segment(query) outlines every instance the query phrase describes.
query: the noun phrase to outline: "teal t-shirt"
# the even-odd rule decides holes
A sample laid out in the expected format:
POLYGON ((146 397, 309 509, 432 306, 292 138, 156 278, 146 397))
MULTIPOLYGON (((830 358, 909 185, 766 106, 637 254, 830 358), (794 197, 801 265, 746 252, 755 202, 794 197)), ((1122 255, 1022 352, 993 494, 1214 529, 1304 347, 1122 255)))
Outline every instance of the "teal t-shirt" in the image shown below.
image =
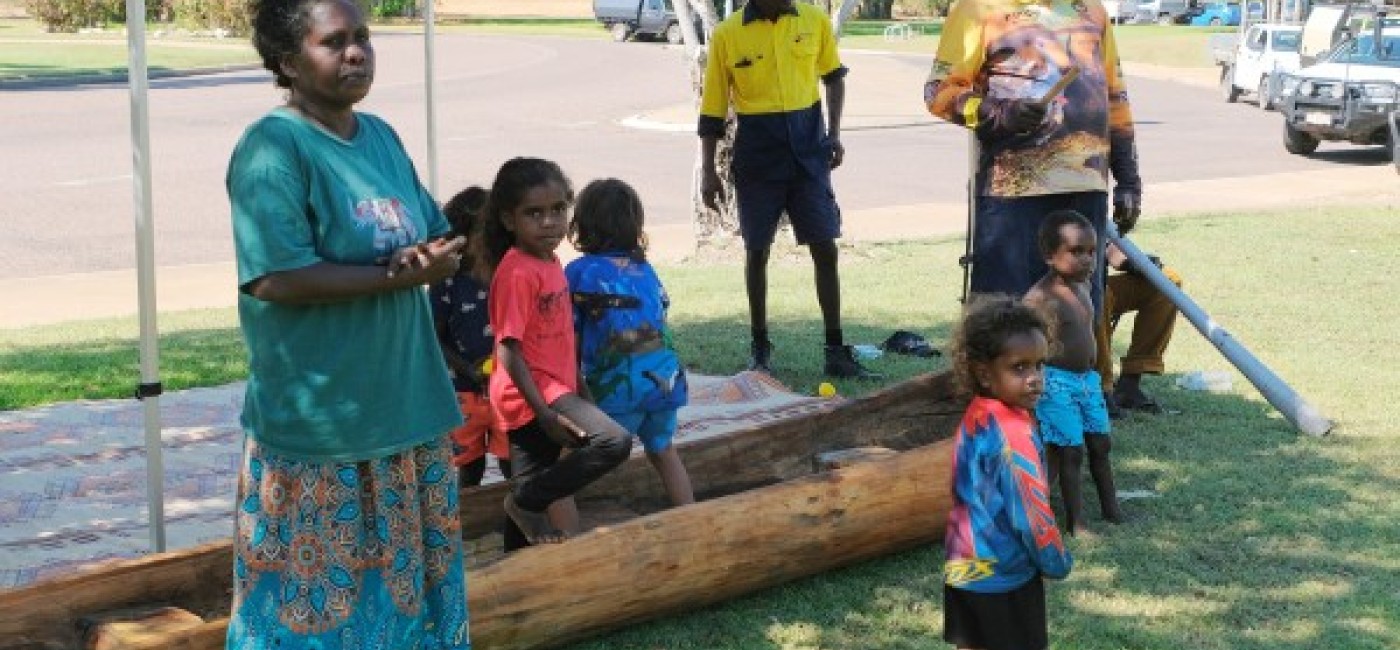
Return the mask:
POLYGON ((241 289, 262 276, 324 262, 369 266, 394 250, 448 232, 449 226, 437 205, 420 182, 398 136, 380 118, 357 113, 358 129, 352 140, 343 139, 280 107, 249 127, 232 153, 227 176, 238 269, 240 324, 248 349, 250 371, 241 423, 246 432, 270 452, 288 457, 340 462, 363 460, 395 453, 427 441, 461 424, 460 413, 436 339, 425 292, 421 287, 316 305, 285 305, 258 300, 241 289))

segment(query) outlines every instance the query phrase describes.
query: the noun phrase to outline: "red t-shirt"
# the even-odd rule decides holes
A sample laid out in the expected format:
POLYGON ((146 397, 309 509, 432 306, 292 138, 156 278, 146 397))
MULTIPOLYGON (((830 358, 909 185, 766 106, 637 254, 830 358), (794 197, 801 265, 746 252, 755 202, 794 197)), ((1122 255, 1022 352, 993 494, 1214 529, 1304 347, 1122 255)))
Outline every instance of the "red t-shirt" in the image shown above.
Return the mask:
MULTIPOLYGON (((503 257, 492 280, 489 295, 489 316, 497 347, 506 339, 517 339, 522 355, 530 369, 532 378, 546 402, 552 403, 564 394, 577 392, 578 369, 570 297, 565 273, 557 258, 548 261, 539 259, 512 248, 503 257)), ((522 427, 536 416, 503 366, 492 372, 489 384, 489 395, 503 427, 508 430, 522 427)))

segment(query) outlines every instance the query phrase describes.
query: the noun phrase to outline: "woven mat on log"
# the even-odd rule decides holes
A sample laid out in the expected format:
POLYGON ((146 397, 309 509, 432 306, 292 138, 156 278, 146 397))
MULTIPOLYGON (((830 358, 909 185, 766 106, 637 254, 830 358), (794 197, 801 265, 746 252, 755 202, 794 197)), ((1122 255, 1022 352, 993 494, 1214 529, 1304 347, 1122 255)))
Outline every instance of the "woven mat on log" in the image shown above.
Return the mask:
MULTIPOLYGON (((0 412, 0 588, 14 587, 67 572, 93 561, 141 556, 149 550, 142 404, 132 399, 61 403, 40 408, 0 412)), ((167 547, 176 550, 231 536, 233 503, 243 435, 237 423, 245 385, 239 383, 221 387, 169 392, 161 398, 167 547)), ((677 441, 709 437, 823 408, 827 401, 796 394, 766 374, 744 372, 732 377, 691 376, 691 405, 681 410, 677 441)), ((493 468, 486 481, 501 479, 493 468)))

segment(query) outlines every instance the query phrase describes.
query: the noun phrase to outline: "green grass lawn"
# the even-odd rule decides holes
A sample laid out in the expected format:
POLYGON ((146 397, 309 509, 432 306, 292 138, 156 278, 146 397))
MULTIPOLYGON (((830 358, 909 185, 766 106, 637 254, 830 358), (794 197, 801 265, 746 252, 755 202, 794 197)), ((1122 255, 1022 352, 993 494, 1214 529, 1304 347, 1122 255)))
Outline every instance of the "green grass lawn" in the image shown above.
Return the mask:
MULTIPOLYGON (((82 34, 45 34, 35 21, 16 19, 0 19, 0 80, 30 77, 56 77, 86 74, 109 74, 126 72, 128 51, 126 37, 119 27, 102 33, 82 34)), ((151 26, 147 41, 148 67, 152 72, 197 69, 256 64, 258 60, 247 40, 240 37, 220 39, 183 36, 157 37, 160 26, 151 26)))
MULTIPOLYGON (((99 34, 47 34, 31 19, 0 19, 0 80, 27 77, 119 73, 126 69, 127 45, 119 24, 99 34)), ((167 26, 153 25, 148 28, 148 65, 153 72, 257 64, 257 57, 244 37, 217 39, 207 37, 173 36, 155 37, 162 30, 175 34, 167 26)), ((1205 67, 1211 65, 1206 48, 1211 28, 1145 25, 1117 27, 1123 60, 1181 67, 1205 67)), ((443 32, 544 35, 581 38, 609 38, 607 31, 598 22, 585 19, 480 19, 443 20, 437 29, 443 32)), ((845 48, 934 53, 942 25, 935 21, 909 21, 912 28, 909 39, 886 39, 883 32, 890 21, 852 21, 846 26, 841 45, 845 48)), ((386 22, 375 27, 384 31, 422 31, 420 23, 386 22)))
MULTIPOLYGON (((1382 650, 1400 647, 1400 408, 1387 400, 1400 383, 1400 348, 1391 343, 1400 308, 1392 294, 1400 272, 1400 221, 1379 207, 1342 210, 1213 215, 1146 222, 1133 239, 1183 273, 1188 293, 1305 398, 1340 424, 1329 438, 1299 435, 1236 373, 1234 391, 1220 395, 1174 389, 1173 378, 1193 370, 1230 370, 1229 364, 1182 319, 1168 356, 1169 375, 1146 380, 1147 389, 1181 415, 1135 416, 1116 425, 1114 459, 1120 490, 1148 490, 1159 496, 1124 503, 1132 522, 1071 543, 1077 563, 1072 577, 1049 588, 1052 647, 1061 650, 1335 650, 1382 650)), ((941 648, 940 548, 932 546, 854 566, 573 646, 574 650, 650 650, 659 648, 852 650, 941 648)), ((960 240, 858 245, 842 248, 848 340, 875 344, 895 328, 916 329, 942 348, 958 311, 960 240)), ((128 319, 33 330, 0 331, 0 409, 80 397, 127 396, 136 380, 135 320, 128 319)), ((700 372, 728 374, 742 366, 747 344, 739 265, 698 260, 659 269, 674 299, 672 317, 682 355, 700 372)), ((242 354, 232 309, 163 315, 162 371, 168 387, 212 385, 243 378, 242 354)), ((813 392, 819 382, 821 329, 804 255, 775 257, 771 274, 777 375, 797 391, 813 392)), ((942 362, 887 357, 870 363, 893 381, 942 366, 942 362)), ((855 396, 878 387, 875 382, 839 382, 841 393, 855 396)))

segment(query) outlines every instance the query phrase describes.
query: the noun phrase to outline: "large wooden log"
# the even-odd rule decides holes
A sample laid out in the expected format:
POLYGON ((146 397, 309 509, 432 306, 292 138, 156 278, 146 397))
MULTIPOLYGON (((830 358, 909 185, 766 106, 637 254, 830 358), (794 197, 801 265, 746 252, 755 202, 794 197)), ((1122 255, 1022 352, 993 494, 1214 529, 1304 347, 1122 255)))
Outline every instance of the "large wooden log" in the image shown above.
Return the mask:
MULTIPOLYGON (((950 434, 964 404, 952 398, 947 374, 922 376, 857 399, 832 402, 819 411, 794 418, 763 423, 720 437, 683 442, 679 447, 699 496, 708 499, 811 474, 819 452, 872 445, 904 450, 950 434)), ((110 562, 74 575, 13 590, 0 590, 0 650, 25 647, 64 649, 80 647, 78 619, 111 610, 142 605, 167 604, 193 611, 207 618, 226 613, 231 585, 231 543, 220 542, 142 559, 110 562)), ((648 463, 638 456, 586 489, 579 497, 584 509, 604 506, 643 513, 665 508, 666 494, 648 463)), ((461 503, 465 537, 475 537, 499 527, 504 484, 464 490, 461 503)), ((200 626, 174 634, 151 648, 221 648, 225 621, 213 620, 200 626)), ((473 625, 490 631, 492 611, 473 608, 473 625)), ((496 582, 509 583, 511 571, 496 570, 496 582)), ((515 573, 525 578, 533 572, 512 561, 515 573)), ((472 569, 472 583, 484 569, 472 569)), ((557 548, 576 548, 575 542, 557 548)))
MULTIPOLYGON (((468 579, 472 642, 479 650, 530 650, 553 647, 639 622, 681 612, 835 568, 939 540, 950 508, 951 441, 946 440, 893 456, 660 513, 589 532, 565 544, 541 546, 523 550, 471 573, 468 579)), ((222 645, 226 619, 175 634, 163 643, 131 649, 217 650, 222 645)))
POLYGON ((493 650, 524 650, 551 647, 652 618, 688 610, 809 575, 941 539, 950 504, 951 441, 944 441, 891 457, 710 501, 697 506, 671 510, 592 532, 569 544, 529 548, 471 574, 469 587, 474 647, 493 650))
POLYGON ((232 549, 228 542, 218 542, 180 551, 155 555, 140 559, 106 563, 93 570, 62 577, 23 589, 0 590, 0 647, 19 646, 24 643, 34 643, 37 647, 80 648, 82 630, 77 621, 106 611, 144 604, 169 603, 194 612, 213 609, 227 602, 232 570, 232 549))

